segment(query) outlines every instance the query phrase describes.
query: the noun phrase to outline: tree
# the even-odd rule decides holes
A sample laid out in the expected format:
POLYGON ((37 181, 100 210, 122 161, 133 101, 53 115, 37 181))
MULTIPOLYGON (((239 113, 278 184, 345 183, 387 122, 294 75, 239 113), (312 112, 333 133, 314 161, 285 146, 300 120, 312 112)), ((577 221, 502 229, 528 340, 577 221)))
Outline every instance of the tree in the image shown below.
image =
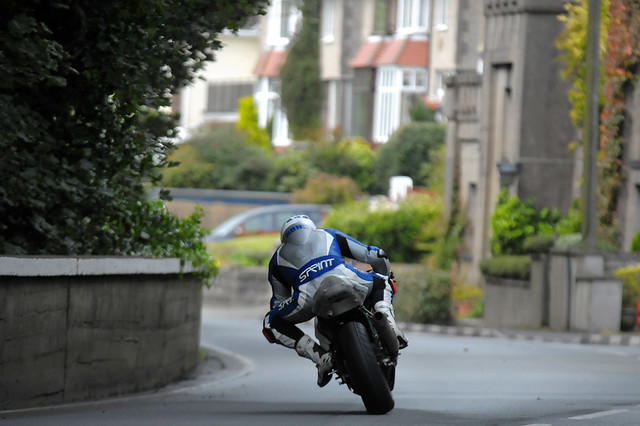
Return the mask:
POLYGON ((375 181, 376 177, 374 168, 375 154, 370 145, 362 138, 354 137, 356 138, 348 138, 335 141, 328 140, 314 144, 308 149, 308 156, 311 163, 317 168, 325 173, 336 176, 352 178, 361 190, 366 192, 375 181))
MULTIPOLYGON (((3 162, 0 172, 0 252, 7 254, 125 254, 155 253, 148 246, 149 236, 157 231, 157 223, 170 223, 157 216, 167 214, 161 209, 138 207, 145 202, 145 184, 160 179, 160 168, 165 164, 175 123, 172 116, 157 112, 170 106, 172 94, 193 80, 196 74, 221 46, 216 36, 224 29, 237 30, 247 16, 263 13, 267 0, 195 0, 177 3, 169 0, 139 0, 124 2, 98 2, 86 0, 46 2, 5 0, 0 5, 0 146, 3 162)), ((198 235, 183 235, 185 245, 194 245, 198 235)))
POLYGON ((378 181, 375 190, 383 193, 387 191, 389 177, 397 175, 408 176, 412 178, 415 186, 426 186, 432 176, 432 169, 435 163, 434 155, 438 149, 445 142, 445 127, 441 124, 433 122, 416 122, 401 127, 392 134, 388 141, 379 150, 375 164, 375 169, 378 174, 378 181))
POLYGON ((303 21, 301 27, 292 40, 292 44, 285 63, 280 70, 281 88, 281 100, 286 113, 290 128, 294 139, 301 140, 309 138, 319 127, 322 104, 322 86, 320 78, 319 47, 319 0, 304 0, 302 8, 303 21))
POLYGON ((246 142, 263 148, 267 153, 271 153, 271 144, 269 134, 265 129, 259 127, 258 122, 258 113, 252 96, 247 96, 239 99, 239 119, 235 127, 240 131, 245 132, 246 136, 246 142))
POLYGON ((170 168, 165 175, 163 183, 169 186, 245 190, 269 190, 269 178, 272 168, 271 156, 262 148, 246 142, 246 133, 239 131, 231 124, 218 124, 205 127, 171 154, 170 159, 181 162, 180 167, 170 168))

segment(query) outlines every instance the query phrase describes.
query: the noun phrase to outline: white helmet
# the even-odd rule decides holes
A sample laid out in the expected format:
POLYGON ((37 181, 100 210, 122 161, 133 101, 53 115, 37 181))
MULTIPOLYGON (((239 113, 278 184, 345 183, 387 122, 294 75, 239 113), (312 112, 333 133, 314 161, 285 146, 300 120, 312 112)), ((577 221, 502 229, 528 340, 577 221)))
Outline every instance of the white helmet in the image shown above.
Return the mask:
POLYGON ((311 232, 317 228, 315 224, 307 215, 295 215, 285 221, 281 229, 281 243, 301 244, 305 242, 311 232))

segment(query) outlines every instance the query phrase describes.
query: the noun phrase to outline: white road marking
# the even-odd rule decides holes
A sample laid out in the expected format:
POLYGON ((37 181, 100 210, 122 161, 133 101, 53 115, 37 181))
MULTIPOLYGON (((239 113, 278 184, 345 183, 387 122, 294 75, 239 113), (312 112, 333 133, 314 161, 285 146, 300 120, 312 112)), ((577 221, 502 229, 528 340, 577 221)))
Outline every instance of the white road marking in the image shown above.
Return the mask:
POLYGON ((629 411, 626 409, 614 409, 616 410, 611 410, 603 411, 585 415, 571 417, 568 419, 575 420, 586 420, 598 418, 616 414, 623 413, 629 411))

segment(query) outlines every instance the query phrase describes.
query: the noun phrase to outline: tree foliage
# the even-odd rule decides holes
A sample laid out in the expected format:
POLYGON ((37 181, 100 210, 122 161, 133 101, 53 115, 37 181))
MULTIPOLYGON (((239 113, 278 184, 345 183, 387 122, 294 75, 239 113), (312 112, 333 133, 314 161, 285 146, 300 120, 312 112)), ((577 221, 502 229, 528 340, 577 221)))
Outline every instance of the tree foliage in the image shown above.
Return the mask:
POLYGON ((246 134, 246 142, 250 144, 258 146, 264 149, 266 153, 271 153, 271 143, 269 133, 264 129, 259 127, 258 122, 258 112, 253 100, 253 96, 247 96, 239 100, 239 117, 236 128, 246 134))
MULTIPOLYGON (((197 72, 221 46, 216 36, 224 29, 237 30, 245 18, 263 11, 267 0, 195 0, 180 4, 167 0, 139 0, 127 2, 62 1, 50 2, 6 0, 0 4, 0 141, 3 163, 0 174, 0 252, 8 254, 86 254, 147 253, 143 245, 128 242, 134 230, 142 240, 157 223, 175 226, 167 221, 165 210, 139 207, 145 201, 144 184, 160 179, 160 167, 165 163, 175 122, 171 116, 156 112, 170 105, 172 93, 193 80, 197 72)), ((195 235, 184 232, 183 239, 191 242, 195 235)))
POLYGON ((178 167, 168 169, 163 180, 164 185, 176 187, 210 188, 221 189, 250 190, 269 190, 269 178, 272 167, 271 158, 264 149, 254 144, 246 143, 246 132, 240 132, 232 124, 218 124, 211 126, 206 126, 191 139, 187 142, 182 144, 169 158, 173 161, 181 163, 178 167))
POLYGON ((326 141, 313 144, 309 149, 309 154, 310 162, 316 167, 326 173, 331 174, 336 176, 349 177, 355 181, 360 189, 364 191, 368 190, 376 179, 374 168, 375 154, 368 142, 360 138, 347 138, 334 141, 326 141))
POLYGON ((439 123, 427 122, 417 122, 401 127, 391 135, 388 142, 381 147, 376 158, 375 169, 379 177, 378 183, 379 187, 373 188, 378 192, 385 193, 387 190, 389 177, 397 175, 412 177, 415 186, 427 186, 433 171, 432 168, 434 164, 433 158, 434 154, 445 141, 445 127, 439 123))
POLYGON ((531 200, 524 201, 515 196, 509 196, 508 191, 504 188, 499 195, 499 199, 491 219, 492 236, 490 242, 490 249, 493 256, 516 255, 524 254, 524 242, 529 238, 541 234, 553 234, 555 227, 562 218, 556 209, 551 210, 544 208, 536 210, 531 200))
POLYGON ((331 204, 336 205, 354 201, 355 198, 362 194, 355 182, 350 177, 340 177, 324 173, 320 173, 307 180, 304 189, 294 191, 293 197, 293 201, 299 203, 331 204))
POLYGON ((309 139, 316 131, 320 124, 320 117, 322 105, 322 87, 320 78, 319 45, 319 0, 304 0, 302 4, 302 25, 293 38, 286 62, 280 70, 281 88, 281 101, 286 113, 290 128, 294 139, 301 140, 309 139))
POLYGON ((440 239, 443 231, 442 220, 443 203, 441 197, 431 193, 414 193, 398 204, 398 208, 379 208, 371 211, 366 201, 346 204, 332 210, 325 221, 325 226, 338 229, 350 235, 364 243, 382 248, 388 253, 392 262, 421 262, 425 256, 433 254, 440 239))
POLYGON ((618 223, 618 204, 619 194, 624 184, 623 158, 624 154, 624 141, 622 136, 625 123, 625 88, 635 80, 637 85, 640 60, 640 4, 635 0, 610 0, 609 17, 610 23, 607 35, 606 53, 604 63, 604 102, 600 116, 600 150, 597 167, 598 183, 598 203, 599 235, 600 239, 608 242, 615 247, 619 246, 618 223))
MULTIPOLYGON (((568 93, 568 98, 572 106, 570 116, 574 124, 581 128, 584 122, 586 111, 586 91, 587 85, 586 81, 587 63, 586 58, 587 46, 588 0, 580 0, 565 3, 566 14, 558 17, 566 26, 557 39, 556 44, 561 53, 559 57, 564 66, 561 72, 562 77, 571 81, 572 86, 568 93)), ((606 49, 606 35, 609 22, 608 13, 610 0, 601 0, 600 56, 604 56, 606 49)), ((601 86, 605 76, 600 72, 601 86)))

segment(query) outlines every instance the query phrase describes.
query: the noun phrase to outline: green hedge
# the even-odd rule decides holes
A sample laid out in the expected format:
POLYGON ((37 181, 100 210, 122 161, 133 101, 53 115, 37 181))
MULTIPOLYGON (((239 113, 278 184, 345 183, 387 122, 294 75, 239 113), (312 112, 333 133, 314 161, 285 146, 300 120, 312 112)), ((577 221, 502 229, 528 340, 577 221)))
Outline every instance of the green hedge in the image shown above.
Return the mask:
POLYGON ((451 291, 448 272, 433 270, 425 265, 413 265, 402 264, 392 265, 396 278, 398 291, 394 298, 394 307, 397 320, 403 322, 446 324, 451 322, 451 291))
POLYGON ((392 262, 420 262, 425 256, 433 253, 444 230, 444 226, 441 219, 443 206, 441 198, 433 194, 413 194, 396 207, 382 207, 372 210, 365 201, 345 205, 333 209, 325 221, 325 227, 334 228, 346 233, 365 244, 379 247, 388 252, 392 262))
POLYGON ((484 259, 480 262, 480 269, 483 274, 497 277, 517 279, 527 280, 530 278, 531 268, 531 257, 528 255, 513 255, 511 256, 500 256, 484 259))
POLYGON ((554 246, 555 240, 555 236, 551 234, 544 234, 540 235, 536 235, 528 238, 524 240, 523 246, 524 252, 532 254, 535 253, 548 253, 550 249, 554 246))

